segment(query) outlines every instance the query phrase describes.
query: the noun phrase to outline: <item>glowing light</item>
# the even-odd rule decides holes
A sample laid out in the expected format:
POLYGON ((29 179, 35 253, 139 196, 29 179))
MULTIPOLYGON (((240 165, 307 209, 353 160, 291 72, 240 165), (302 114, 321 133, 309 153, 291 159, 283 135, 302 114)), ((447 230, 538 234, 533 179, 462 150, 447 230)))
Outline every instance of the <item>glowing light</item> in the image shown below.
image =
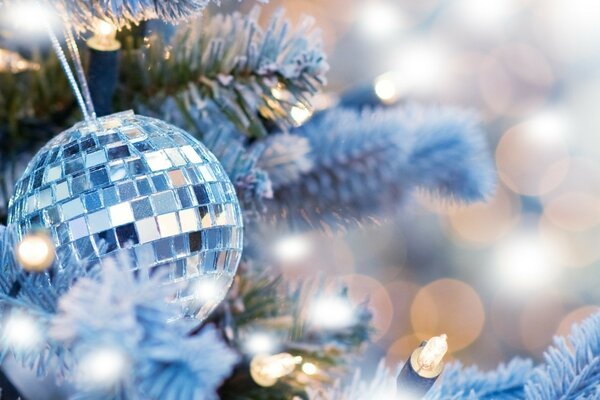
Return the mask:
POLYGON ((298 235, 296 236, 289 236, 281 239, 276 242, 273 248, 273 254, 279 261, 286 262, 296 262, 306 257, 312 251, 312 244, 307 236, 298 235))
POLYGON ((244 348, 247 353, 252 354, 272 354, 278 345, 278 341, 272 336, 266 333, 260 332, 256 332, 249 335, 244 342, 244 348))
POLYGON ((462 0, 457 3, 456 15, 470 27, 479 31, 487 31, 489 32, 498 30, 506 26, 507 19, 515 14, 518 10, 515 0, 489 0, 485 1, 475 0, 462 0))
POLYGON ((42 336, 41 336, 37 322, 31 317, 25 314, 16 313, 12 315, 5 321, 3 329, 3 339, 6 344, 17 349, 21 350, 34 348, 41 343, 42 336))
POLYGON ((417 360, 419 365, 424 369, 432 370, 437 368, 441 363, 443 358, 448 351, 447 336, 446 334, 441 334, 443 335, 432 337, 434 338, 429 339, 419 355, 417 360))
POLYGON ((221 298, 224 291, 222 289, 218 282, 211 280, 202 280, 197 284, 195 292, 195 298, 205 303, 217 301, 218 302, 221 298))
POLYGON ((37 233, 26 235, 21 242, 17 245, 16 254, 18 262, 25 270, 38 272, 46 270, 47 268, 51 266, 55 258, 55 249, 53 244, 49 237, 44 233, 37 233))
POLYGON ((9 72, 13 74, 25 71, 30 70, 36 71, 40 69, 40 65, 37 63, 31 62, 25 59, 15 52, 0 48, 0 72, 9 72))
POLYGON ((309 376, 314 375, 318 373, 318 367, 314 364, 310 362, 305 362, 301 367, 304 374, 309 375, 309 376))
POLYGON ((440 43, 429 40, 422 40, 416 39, 401 50, 398 59, 395 75, 402 79, 397 84, 400 90, 411 92, 418 94, 425 93, 429 93, 443 84, 451 73, 452 65, 445 46, 440 43))
POLYGON ((566 120, 557 114, 542 113, 528 121, 515 126, 506 131, 499 142, 496 152, 496 161, 500 178, 512 190, 518 193, 532 196, 545 194, 556 188, 564 179, 568 171, 570 157, 568 147, 564 137, 566 120))
POLYGON ((5 15, 6 21, 17 28, 26 30, 32 32, 45 32, 48 26, 54 24, 54 10, 38 2, 32 1, 28 1, 24 2, 20 2, 9 7, 5 15))
POLYGON ((265 387, 270 387, 276 384, 279 379, 292 373, 295 369, 302 361, 302 357, 297 356, 295 357, 287 353, 282 353, 270 356, 262 355, 258 355, 253 358, 250 365, 250 372, 253 379, 258 385, 265 387))
POLYGON ((298 104, 298 105, 292 107, 290 113, 290 114, 292 118, 295 122, 297 126, 299 126, 305 123, 312 115, 312 111, 302 104, 298 104))
POLYGON ((566 116, 562 112, 554 110, 547 110, 537 114, 526 123, 526 127, 529 132, 531 138, 541 142, 547 142, 551 144, 557 141, 564 141, 570 125, 566 116))
POLYGON ((398 9, 388 2, 380 1, 368 1, 363 7, 358 9, 359 21, 359 27, 367 36, 373 39, 380 39, 388 37, 398 30, 399 26, 404 24, 398 9))
POLYGON ((534 235, 523 235, 509 241, 499 248, 496 254, 495 259, 496 269, 500 282, 513 288, 528 291, 533 289, 545 287, 556 278, 558 271, 557 266, 558 254, 556 254, 556 247, 534 235))
POLYGON ((95 350, 85 355, 81 360, 79 364, 79 379, 86 384, 99 387, 107 387, 112 386, 119 382, 126 373, 129 362, 127 356, 119 349, 106 347, 95 350))
POLYGON ((418 292, 411 306, 411 319, 413 330, 421 340, 427 340, 441 332, 446 332, 448 336, 452 338, 452 348, 454 352, 465 348, 471 344, 480 336, 485 320, 485 312, 479 296, 475 290, 464 282, 452 279, 440 279, 425 286, 418 292))
POLYGON ((96 50, 103 51, 115 51, 121 48, 121 44, 116 38, 117 30, 115 26, 110 23, 103 20, 97 19, 94 25, 94 35, 87 42, 88 46, 96 50))
POLYGON ((354 311, 351 304, 347 298, 335 296, 336 297, 323 297, 318 299, 310 306, 309 313, 309 320, 316 327, 324 329, 341 329, 352 325, 355 320, 354 311))
POLYGON ((400 96, 400 90, 397 78, 393 73, 389 72, 378 76, 374 83, 374 89, 375 93, 380 100, 385 103, 388 104, 394 103, 400 96))
POLYGON ((463 243, 466 242, 473 245, 483 245, 491 243, 499 239, 510 231, 515 225, 519 221, 521 209, 521 203, 517 197, 501 186, 496 190, 495 197, 486 202, 459 208, 450 212, 448 216, 449 223, 455 237, 459 238, 463 243))

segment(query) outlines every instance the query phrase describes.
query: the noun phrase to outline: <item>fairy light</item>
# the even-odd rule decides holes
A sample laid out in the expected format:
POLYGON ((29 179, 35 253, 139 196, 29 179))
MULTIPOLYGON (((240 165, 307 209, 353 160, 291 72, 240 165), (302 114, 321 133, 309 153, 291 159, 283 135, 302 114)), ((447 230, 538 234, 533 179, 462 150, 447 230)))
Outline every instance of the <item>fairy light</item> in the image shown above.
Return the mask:
POLYGON ((52 265, 55 258, 55 250, 54 245, 48 235, 44 233, 40 232, 26 235, 21 242, 17 245, 16 252, 17 260, 24 270, 34 272, 40 272, 45 270, 52 265))
POLYGON ((44 5, 34 1, 25 1, 10 6, 6 12, 5 16, 5 20, 17 28, 32 32, 46 32, 47 26, 50 25, 54 25, 56 21, 53 10, 44 5))
POLYGON ((555 279, 558 272, 558 266, 557 262, 560 258, 555 246, 543 240, 534 234, 518 236, 503 244, 499 247, 495 257, 496 271, 498 280, 503 284, 527 293, 534 289, 538 289, 546 286, 555 279))
POLYGON ((85 384, 96 387, 109 387, 114 385, 125 375, 128 364, 129 364, 127 356, 120 349, 109 347, 105 347, 94 350, 84 356, 79 363, 79 368, 80 380, 85 384))
POLYGON ((312 111, 302 104, 298 102, 298 104, 292 107, 290 111, 290 115, 298 127, 303 124, 312 116, 312 111))
POLYGON ((355 321, 354 311, 352 305, 348 299, 337 296, 323 297, 318 299, 311 304, 309 311, 309 320, 315 327, 323 329, 342 329, 352 325, 355 321))
POLYGON ((441 335, 433 337, 414 350, 409 360, 406 362, 399 375, 397 381, 398 388, 401 394, 407 394, 421 399, 429 390, 443 371, 444 367, 443 359, 448 351, 447 337, 446 333, 441 335))
POLYGON ((0 49, 0 72, 18 73, 30 70, 31 71, 36 71, 40 69, 40 65, 37 63, 29 61, 25 59, 19 54, 15 52, 4 49, 0 49))
POLYGON ((262 332, 255 332, 248 336, 244 342, 244 349, 246 353, 253 354, 270 354, 274 351, 278 344, 276 339, 272 336, 266 333, 262 332))
POLYGON ((366 36, 372 39, 383 39, 392 35, 399 27, 404 24, 398 9, 389 2, 381 1, 372 1, 366 2, 362 8, 358 10, 359 20, 358 18, 359 27, 366 36))
POLYGON ((94 34, 87 42, 88 46, 93 49, 101 51, 115 51, 121 49, 121 43, 116 38, 117 30, 115 26, 108 22, 98 19, 94 25, 94 34))
POLYGON ((281 238, 274 245, 272 251, 275 258, 282 262, 296 262, 306 257, 311 252, 312 246, 310 241, 307 236, 299 235, 294 235, 281 238))
POLYGON ((397 80, 396 76, 391 72, 387 72, 377 77, 374 82, 374 91, 377 96, 383 103, 388 104, 394 103, 400 96, 400 89, 397 80))
POLYGON ((452 71, 452 65, 451 60, 448 54, 448 49, 440 43, 432 40, 425 40, 416 38, 401 49, 397 57, 397 65, 394 71, 395 75, 401 79, 397 84, 402 90, 418 94, 428 93, 439 88, 448 78, 452 71))
POLYGON ((302 364, 301 368, 303 373, 310 376, 317 374, 318 370, 318 367, 314 364, 310 362, 306 362, 302 364))
POLYGON ((216 301, 220 301, 222 291, 219 285, 216 281, 212 280, 203 280, 197 284, 195 292, 195 298, 205 303, 216 301))
POLYGON ((423 348, 417 358, 417 363, 419 367, 418 371, 425 370, 434 371, 441 363, 443 358, 448 351, 447 338, 447 334, 442 334, 442 335, 431 338, 423 348))
POLYGON ((258 355, 253 358, 250 364, 250 373, 254 381, 259 385, 265 387, 270 387, 275 385, 279 379, 292 373, 296 368, 296 366, 302 363, 302 357, 298 356, 294 356, 288 353, 281 353, 274 355, 258 355))
POLYGON ((4 323, 2 340, 6 343, 5 344, 20 350, 24 350, 34 348, 40 343, 42 337, 37 323, 34 318, 28 315, 20 313, 13 313, 4 323))

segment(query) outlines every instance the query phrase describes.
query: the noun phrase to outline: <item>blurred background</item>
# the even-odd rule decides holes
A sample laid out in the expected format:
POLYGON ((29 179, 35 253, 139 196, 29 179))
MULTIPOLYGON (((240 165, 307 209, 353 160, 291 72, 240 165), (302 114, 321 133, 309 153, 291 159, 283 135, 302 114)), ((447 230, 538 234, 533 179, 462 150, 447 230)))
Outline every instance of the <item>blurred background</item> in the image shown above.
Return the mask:
MULTIPOLYGON (((313 15, 323 32, 331 66, 327 91, 315 101, 326 105, 341 94, 351 104, 411 102, 452 105, 473 109, 480 114, 499 175, 496 195, 486 203, 467 206, 444 204, 425 194, 414 197, 399 215, 379 216, 374 222, 343 233, 285 237, 271 243, 273 259, 287 276, 324 276, 332 282, 346 281, 355 302, 368 300, 374 310, 375 342, 367 349, 366 366, 384 357, 391 366, 406 359, 420 341, 443 332, 449 334, 450 358, 490 368, 517 355, 539 359, 554 335, 565 335, 573 324, 595 311, 600 301, 598 263, 600 256, 600 167, 598 163, 600 115, 597 111, 600 96, 600 8, 594 0, 312 0, 270 1, 268 9, 284 5, 293 21, 303 14, 313 15)), ((227 7, 252 7, 247 3, 227 7)))

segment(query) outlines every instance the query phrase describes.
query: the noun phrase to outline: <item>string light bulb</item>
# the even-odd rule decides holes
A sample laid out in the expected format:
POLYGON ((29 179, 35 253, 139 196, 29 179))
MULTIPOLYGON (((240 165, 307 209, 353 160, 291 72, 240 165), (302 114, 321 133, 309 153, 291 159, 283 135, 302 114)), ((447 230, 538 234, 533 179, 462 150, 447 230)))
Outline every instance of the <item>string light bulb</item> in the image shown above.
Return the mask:
POLYGON ((448 351, 447 338, 447 334, 442 334, 442 335, 431 338, 417 356, 417 364, 419 367, 419 371, 436 371, 442 364, 443 358, 448 351))
POLYGON ((254 381, 259 385, 263 387, 270 387, 276 384, 279 379, 292 373, 296 368, 296 366, 302 363, 302 357, 298 356, 294 356, 288 353, 280 353, 275 355, 258 355, 253 358, 250 364, 250 373, 254 381))
POLYGON ((422 398, 429 390, 443 371, 444 367, 443 359, 448 351, 447 337, 446 333, 441 335, 433 337, 414 350, 410 358, 405 364, 398 377, 397 384, 400 394, 413 396, 416 398, 422 398))
POLYGON ((90 48, 101 51, 115 51, 121 49, 121 43, 116 38, 117 30, 115 26, 106 21, 98 19, 94 25, 94 34, 87 42, 87 44, 90 48))
POLYGON ((16 247, 16 257, 18 262, 24 270, 31 272, 40 272, 44 271, 50 267, 54 261, 55 257, 55 247, 49 236, 45 233, 41 232, 27 234, 16 247))
POLYGON ((0 49, 0 72, 8 72, 13 74, 22 72, 27 71, 36 71, 40 69, 40 65, 37 63, 29 61, 25 59, 19 54, 15 52, 8 50, 4 49, 0 49))
POLYGON ((318 370, 318 368, 314 363, 308 362, 304 362, 306 363, 303 363, 301 368, 303 373, 310 376, 317 374, 318 370))
POLYGON ((304 105, 300 103, 292 107, 290 111, 290 115, 298 127, 302 125, 312 116, 313 112, 304 105))

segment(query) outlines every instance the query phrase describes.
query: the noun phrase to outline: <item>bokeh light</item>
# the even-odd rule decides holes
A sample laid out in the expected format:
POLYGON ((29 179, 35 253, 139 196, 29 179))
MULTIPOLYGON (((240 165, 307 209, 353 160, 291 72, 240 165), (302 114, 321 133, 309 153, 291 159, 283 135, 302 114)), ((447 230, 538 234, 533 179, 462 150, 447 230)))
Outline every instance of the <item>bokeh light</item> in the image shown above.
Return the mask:
POLYGON ((478 338, 482 330, 485 319, 484 309, 479 296, 473 288, 464 282, 453 279, 440 279, 425 286, 418 292, 411 307, 411 319, 413 329, 421 340, 426 340, 431 337, 444 333, 448 334, 450 351, 455 352, 468 346, 478 338))
POLYGON ((521 312, 520 321, 521 338, 524 347, 534 355, 538 356, 551 344, 553 336, 563 316, 566 312, 567 308, 563 298, 553 292, 547 292, 528 301, 521 312))
POLYGON ((404 24, 403 17, 395 2, 384 0, 374 0, 372 1, 364 2, 362 6, 357 8, 357 15, 359 27, 365 36, 371 39, 384 39, 389 37, 396 32, 404 24))
POLYGON ((512 128, 505 132, 496 148, 496 160, 499 176, 510 189, 520 194, 532 196, 541 195, 547 193, 558 186, 566 176, 569 164, 569 152, 565 135, 562 119, 544 113, 512 128))
POLYGON ((559 336, 567 337, 573 328, 574 324, 579 324, 592 315, 598 312, 600 309, 599 305, 588 305, 586 306, 580 307, 568 313, 560 322, 556 331, 556 335, 559 336))
POLYGON ((337 296, 324 296, 313 300, 309 306, 309 311, 308 320, 310 324, 317 328, 329 330, 342 329, 351 326, 356 321, 356 317, 354 313, 353 305, 348 298, 337 296))
POLYGON ((78 363, 78 369, 79 379, 81 383, 89 387, 110 387, 115 385, 122 379, 128 376, 129 373, 128 368, 130 363, 128 357, 122 350, 117 348, 108 347, 95 349, 84 355, 78 363))
POLYGON ((25 350, 31 350, 40 345, 42 341, 42 336, 39 325, 33 317, 19 312, 14 312, 4 321, 2 329, 2 339, 5 344, 20 351, 25 350))
POLYGON ((372 324, 375 330, 372 336, 373 340, 376 341, 383 337, 387 332, 392 322, 393 314, 393 305, 388 292, 382 283, 376 279, 365 275, 357 274, 353 274, 340 277, 341 281, 347 285, 349 296, 354 304, 361 304, 368 300, 369 309, 373 314, 372 324))
POLYGON ((494 272, 493 277, 499 286, 506 286, 516 290, 515 295, 527 293, 534 289, 546 288, 555 281, 560 271, 559 266, 557 248, 550 242, 532 233, 523 233, 519 236, 515 236, 502 243, 496 248, 493 261, 494 265, 494 272))
POLYGON ((478 203, 468 207, 462 207, 452 210, 448 215, 449 224, 453 232, 457 238, 464 242, 475 245, 483 245, 495 242, 508 233, 516 225, 520 218, 521 204, 518 198, 502 187, 499 187, 496 192, 493 198, 484 203, 478 203))

